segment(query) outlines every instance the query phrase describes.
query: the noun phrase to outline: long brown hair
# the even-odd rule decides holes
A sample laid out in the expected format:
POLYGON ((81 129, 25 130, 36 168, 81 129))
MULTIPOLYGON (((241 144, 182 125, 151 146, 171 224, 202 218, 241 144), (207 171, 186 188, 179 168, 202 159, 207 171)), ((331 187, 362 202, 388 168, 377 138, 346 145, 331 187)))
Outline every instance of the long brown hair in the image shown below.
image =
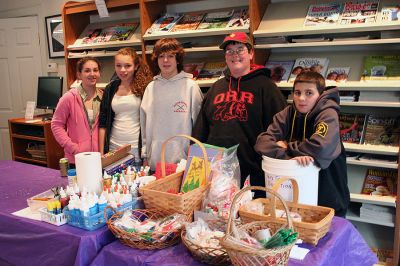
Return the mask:
POLYGON ((141 57, 137 55, 136 51, 132 48, 126 47, 121 49, 120 49, 115 56, 120 55, 130 56, 133 60, 136 69, 134 72, 131 86, 131 90, 134 95, 138 97, 142 97, 146 88, 148 84, 152 81, 153 75, 146 63, 143 61, 141 57))

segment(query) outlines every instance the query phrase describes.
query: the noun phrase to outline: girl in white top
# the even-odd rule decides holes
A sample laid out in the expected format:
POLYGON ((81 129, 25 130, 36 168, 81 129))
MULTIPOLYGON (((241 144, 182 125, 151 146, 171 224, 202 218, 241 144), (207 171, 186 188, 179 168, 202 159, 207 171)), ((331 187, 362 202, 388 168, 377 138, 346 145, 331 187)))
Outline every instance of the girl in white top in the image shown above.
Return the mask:
POLYGON ((152 78, 151 72, 132 48, 122 48, 117 53, 115 57, 115 69, 118 79, 111 81, 106 88, 100 110, 100 117, 99 144, 101 153, 104 154, 110 150, 114 150, 126 144, 131 144, 131 152, 136 158, 140 158, 139 153, 139 141, 140 133, 139 110, 141 101, 145 88, 152 78))
MULTIPOLYGON (((149 164, 151 169, 155 170, 157 162, 160 162, 161 147, 162 143, 169 137, 179 134, 191 135, 193 126, 200 109, 203 96, 199 87, 193 79, 193 75, 183 72, 183 63, 184 49, 176 39, 166 38, 156 41, 152 56, 152 60, 159 75, 155 76, 152 82, 148 85, 144 94, 140 110, 140 119, 142 134, 142 156, 145 162, 149 164)), ((181 138, 177 138, 167 145, 166 156, 166 161, 173 163, 179 162, 182 158, 186 159, 189 146, 189 140, 181 138)))

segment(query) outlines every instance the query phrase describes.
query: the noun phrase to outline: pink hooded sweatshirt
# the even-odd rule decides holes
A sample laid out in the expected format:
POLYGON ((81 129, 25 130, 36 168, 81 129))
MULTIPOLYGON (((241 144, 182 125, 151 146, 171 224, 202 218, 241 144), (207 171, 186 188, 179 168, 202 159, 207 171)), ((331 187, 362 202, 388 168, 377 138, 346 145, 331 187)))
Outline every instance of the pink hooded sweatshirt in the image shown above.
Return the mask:
POLYGON ((58 104, 51 123, 51 129, 56 140, 64 149, 65 156, 69 161, 71 163, 75 163, 74 155, 81 152, 99 152, 98 137, 98 121, 99 117, 98 114, 91 130, 90 128, 80 95, 77 89, 72 89, 63 95, 58 104))

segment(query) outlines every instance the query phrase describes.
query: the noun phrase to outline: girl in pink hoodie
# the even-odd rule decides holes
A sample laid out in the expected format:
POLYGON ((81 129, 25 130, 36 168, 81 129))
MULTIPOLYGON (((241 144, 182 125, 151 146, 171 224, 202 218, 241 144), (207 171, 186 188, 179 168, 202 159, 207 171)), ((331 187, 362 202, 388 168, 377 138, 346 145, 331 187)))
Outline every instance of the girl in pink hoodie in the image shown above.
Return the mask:
POLYGON ((98 126, 99 112, 102 95, 102 91, 96 87, 97 81, 99 80, 101 67, 99 62, 96 58, 86 57, 79 60, 77 64, 77 77, 82 81, 79 87, 70 90, 62 96, 58 104, 51 123, 52 132, 56 140, 64 149, 65 156, 73 165, 75 162, 74 155, 81 152, 99 152, 98 139, 98 126))

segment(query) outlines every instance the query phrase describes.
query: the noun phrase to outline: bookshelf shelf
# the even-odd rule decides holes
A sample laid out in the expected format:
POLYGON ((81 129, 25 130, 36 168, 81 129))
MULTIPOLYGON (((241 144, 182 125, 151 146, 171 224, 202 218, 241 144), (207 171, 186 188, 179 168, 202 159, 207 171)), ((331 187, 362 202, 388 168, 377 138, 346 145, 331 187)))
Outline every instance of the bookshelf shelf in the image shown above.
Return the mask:
POLYGON ((347 158, 347 164, 350 165, 355 165, 371 167, 376 167, 392 169, 398 169, 399 165, 396 163, 392 163, 379 161, 371 160, 358 160, 351 158, 347 158))
POLYGON ((255 47, 257 49, 280 49, 305 48, 310 48, 310 50, 315 51, 316 48, 325 48, 330 50, 328 51, 334 51, 338 50, 342 51, 346 49, 352 50, 352 48, 358 49, 371 50, 375 50, 380 49, 382 45, 386 45, 387 49, 398 49, 398 45, 400 41, 400 38, 389 38, 387 39, 379 39, 357 40, 329 41, 321 42, 292 43, 266 44, 257 44, 257 39, 255 47))
POLYGON ((344 147, 345 147, 346 151, 353 152, 365 153, 376 154, 388 155, 397 156, 399 152, 399 147, 388 146, 380 145, 381 146, 375 145, 358 144, 350 143, 343 143, 344 147))
MULTIPOLYGON (((327 81, 327 86, 338 86, 340 90, 345 90, 368 91, 400 91, 400 80, 389 81, 387 80, 377 81, 372 80, 370 81, 349 81, 342 83, 327 81)), ((286 90, 291 90, 294 84, 290 82, 281 82, 277 84, 281 89, 286 90)))
POLYGON ((178 32, 165 32, 150 34, 144 34, 143 39, 147 41, 150 40, 158 40, 158 39, 167 37, 170 38, 178 38, 199 37, 204 37, 220 35, 224 36, 231 33, 232 32, 238 31, 249 32, 249 28, 247 27, 234 27, 236 28, 228 29, 223 28, 221 29, 214 29, 194 30, 190 30, 178 32))
POLYGON ((346 215, 346 219, 354 221, 359 222, 369 223, 384 226, 391 227, 395 227, 395 224, 393 223, 388 223, 382 222, 375 220, 361 218, 359 215, 351 210, 348 210, 347 214, 346 215))
POLYGON ((350 200, 353 202, 367 203, 380 205, 385 206, 396 207, 396 198, 391 196, 376 196, 353 193, 350 193, 350 200))

